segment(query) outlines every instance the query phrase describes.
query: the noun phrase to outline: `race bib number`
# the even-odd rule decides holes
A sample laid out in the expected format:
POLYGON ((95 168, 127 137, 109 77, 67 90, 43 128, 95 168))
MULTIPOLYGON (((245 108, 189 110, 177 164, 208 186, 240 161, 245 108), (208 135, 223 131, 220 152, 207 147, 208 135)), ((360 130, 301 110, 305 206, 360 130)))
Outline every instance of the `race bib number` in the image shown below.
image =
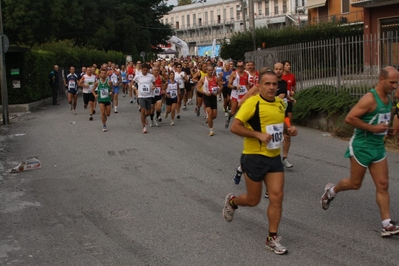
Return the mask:
POLYGON ((100 96, 102 99, 107 98, 108 98, 109 94, 109 91, 107 90, 101 90, 100 92, 100 96))
POLYGON ((95 82, 88 82, 89 88, 91 91, 93 89, 94 83, 95 82))
MULTIPOLYGON (((385 113, 383 114, 379 114, 378 117, 378 124, 382 124, 381 123, 385 124, 389 124, 391 116, 391 114, 389 113, 385 113)), ((374 133, 374 135, 386 135, 388 131, 383 131, 385 132, 378 133, 374 133)))
POLYGON ((131 80, 133 80, 134 76, 130 74, 129 76, 128 74, 128 79, 131 80))
POLYGON ((218 87, 212 87, 211 90, 213 94, 217 93, 218 91, 218 87))
POLYGON ((238 99, 242 99, 245 95, 247 93, 247 89, 246 86, 240 86, 237 91, 238 99))
POLYGON ((126 82, 127 81, 125 76, 122 76, 122 82, 126 82))
POLYGON ((74 89, 76 86, 76 82, 72 80, 71 79, 68 83, 68 88, 70 89, 74 89))
POLYGON ((117 85, 118 82, 118 78, 116 77, 112 77, 112 80, 111 78, 113 85, 117 85))
POLYGON ((173 91, 170 93, 171 97, 172 98, 176 98, 177 96, 177 92, 175 91, 173 91))
POLYGON ((277 124, 269 125, 266 126, 266 133, 270 134, 272 138, 268 144, 267 145, 267 149, 280 149, 281 147, 281 143, 283 142, 284 138, 283 133, 284 125, 282 122, 281 124, 277 124))
POLYGON ((239 95, 245 95, 247 92, 247 87, 245 86, 240 86, 238 91, 239 95))
POLYGON ((142 90, 143 92, 148 93, 150 91, 148 86, 144 85, 143 84, 142 90))
POLYGON ((154 89, 154 94, 155 96, 159 96, 161 91, 161 88, 157 87, 154 89))

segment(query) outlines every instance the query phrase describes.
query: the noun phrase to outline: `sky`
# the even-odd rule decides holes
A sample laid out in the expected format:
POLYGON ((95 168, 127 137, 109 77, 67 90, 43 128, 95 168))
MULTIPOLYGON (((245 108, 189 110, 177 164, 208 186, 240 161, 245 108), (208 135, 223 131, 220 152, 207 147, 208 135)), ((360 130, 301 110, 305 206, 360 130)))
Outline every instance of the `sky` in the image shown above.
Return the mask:
POLYGON ((177 6, 177 0, 168 0, 168 5, 173 5, 177 6))
MULTIPOLYGON (((168 0, 168 5, 173 5, 177 6, 177 4, 178 0, 168 0)), ((212 0, 208 0, 207 2, 214 1, 212 0)))

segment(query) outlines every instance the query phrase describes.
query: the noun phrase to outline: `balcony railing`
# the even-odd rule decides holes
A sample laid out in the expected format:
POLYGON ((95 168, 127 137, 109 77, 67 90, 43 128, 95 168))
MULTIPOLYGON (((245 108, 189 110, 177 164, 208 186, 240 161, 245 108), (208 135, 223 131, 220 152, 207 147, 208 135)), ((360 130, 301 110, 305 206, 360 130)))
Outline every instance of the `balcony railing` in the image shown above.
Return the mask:
POLYGON ((346 14, 341 14, 326 16, 312 17, 308 22, 312 24, 319 23, 333 22, 340 23, 353 23, 360 22, 364 21, 364 16, 363 11, 356 11, 358 12, 353 12, 346 14))
POLYGON ((387 5, 399 4, 399 0, 350 0, 351 5, 357 7, 377 7, 387 5))
POLYGON ((351 0, 351 4, 355 4, 369 2, 373 1, 371 0, 351 0))
MULTIPOLYGON (((241 23, 243 22, 242 18, 231 18, 231 19, 207 21, 209 22, 200 21, 202 22, 200 23, 197 21, 196 23, 184 24, 179 24, 179 25, 178 29, 175 24, 170 24, 174 30, 187 30, 200 28, 207 27, 216 27, 220 26, 221 27, 224 25, 230 25, 236 23, 241 23)), ((254 16, 256 21, 257 20, 264 19, 268 19, 277 17, 281 17, 286 15, 286 13, 282 12, 278 12, 280 13, 269 13, 269 15, 263 14, 257 14, 254 16)), ((247 16, 247 20, 248 22, 248 18, 247 16)))

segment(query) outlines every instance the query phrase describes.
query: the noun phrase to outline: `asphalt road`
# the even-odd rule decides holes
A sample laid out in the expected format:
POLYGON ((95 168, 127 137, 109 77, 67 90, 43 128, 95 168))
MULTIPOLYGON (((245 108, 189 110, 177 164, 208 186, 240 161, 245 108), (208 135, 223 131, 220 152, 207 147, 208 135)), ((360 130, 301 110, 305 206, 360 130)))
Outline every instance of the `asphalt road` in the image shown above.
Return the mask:
MULTIPOLYGON (((245 184, 235 185, 231 178, 238 163, 243 140, 224 129, 224 117, 221 107, 215 122, 215 136, 210 137, 203 116, 197 117, 190 105, 173 127, 164 121, 158 128, 149 128, 149 134, 142 134, 137 107, 122 96, 118 114, 112 114, 108 122, 108 132, 103 133, 98 113, 91 122, 79 98, 78 115, 71 114, 68 103, 63 99, 60 106, 49 106, 38 111, 18 117, 9 126, 1 126, 0 148, 0 265, 217 265, 399 265, 398 247, 399 237, 381 238, 379 213, 375 200, 375 187, 368 173, 361 190, 339 194, 327 212, 321 209, 319 199, 327 182, 336 182, 349 174, 349 161, 343 157, 347 145, 346 141, 324 136, 321 131, 300 127, 298 136, 293 139, 289 158, 294 167, 286 171, 284 207, 279 233, 283 238, 282 243, 290 250, 287 255, 279 256, 265 249, 264 244, 267 233, 266 209, 268 202, 265 198, 255 208, 238 208, 233 222, 227 224, 221 214, 225 195, 230 192, 238 194, 245 191, 245 184), (6 172, 29 156, 38 156, 43 168, 14 174, 6 172)), ((391 207, 393 220, 399 217, 398 154, 389 153, 391 207)))

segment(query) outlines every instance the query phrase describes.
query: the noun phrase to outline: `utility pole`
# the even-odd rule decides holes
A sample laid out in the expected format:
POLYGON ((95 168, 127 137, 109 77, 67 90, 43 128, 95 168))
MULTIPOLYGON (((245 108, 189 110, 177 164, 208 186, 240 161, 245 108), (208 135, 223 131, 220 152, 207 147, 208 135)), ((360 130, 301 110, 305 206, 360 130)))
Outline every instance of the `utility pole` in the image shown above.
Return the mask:
POLYGON ((1 81, 1 90, 2 102, 3 124, 6 124, 5 125, 9 124, 8 100, 7 87, 6 75, 5 60, 4 41, 6 37, 3 33, 3 24, 2 15, 1 0, 0 3, 0 36, 1 40, 0 47, 0 63, 1 71, 0 69, 1 75, 0 73, 1 81))
POLYGON ((249 16, 249 26, 253 41, 253 45, 254 51, 256 50, 255 35, 255 27, 254 10, 254 1, 252 0, 248 0, 249 16))
POLYGON ((246 19, 245 4, 245 0, 241 0, 241 9, 242 13, 243 25, 243 31, 245 32, 247 31, 246 26, 246 19))

